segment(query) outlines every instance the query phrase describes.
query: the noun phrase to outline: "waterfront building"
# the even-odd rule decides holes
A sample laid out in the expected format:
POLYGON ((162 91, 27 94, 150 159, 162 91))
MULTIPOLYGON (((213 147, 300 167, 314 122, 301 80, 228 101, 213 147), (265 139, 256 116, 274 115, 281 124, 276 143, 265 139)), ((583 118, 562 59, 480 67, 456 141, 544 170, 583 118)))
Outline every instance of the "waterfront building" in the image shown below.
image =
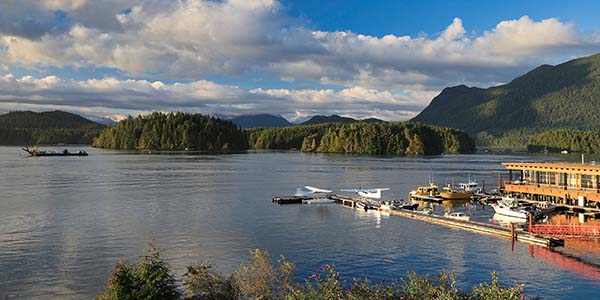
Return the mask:
MULTIPOLYGON (((585 163, 570 163, 562 162, 558 163, 538 162, 505 162, 503 164, 509 172, 509 180, 504 182, 503 188, 506 193, 520 195, 530 200, 547 201, 569 205, 600 208, 600 165, 585 163)), ((499 182, 502 183, 501 177, 499 182)))

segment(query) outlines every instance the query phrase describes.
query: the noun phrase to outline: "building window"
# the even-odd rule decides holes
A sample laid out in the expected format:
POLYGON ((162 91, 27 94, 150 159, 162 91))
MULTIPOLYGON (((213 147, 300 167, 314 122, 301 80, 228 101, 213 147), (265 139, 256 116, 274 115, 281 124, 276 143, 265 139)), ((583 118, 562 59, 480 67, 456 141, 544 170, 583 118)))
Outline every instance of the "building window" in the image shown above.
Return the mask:
POLYGON ((593 175, 581 175, 581 187, 584 188, 594 188, 594 182, 593 175))

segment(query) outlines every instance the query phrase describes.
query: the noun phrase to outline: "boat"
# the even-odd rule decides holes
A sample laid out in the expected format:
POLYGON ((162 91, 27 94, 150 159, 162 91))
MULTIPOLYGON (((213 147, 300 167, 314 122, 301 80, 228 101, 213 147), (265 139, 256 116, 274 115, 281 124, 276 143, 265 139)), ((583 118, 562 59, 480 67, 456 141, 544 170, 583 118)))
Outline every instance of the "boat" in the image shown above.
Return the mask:
POLYGON ((429 215, 433 214, 433 210, 429 208, 425 208, 420 210, 415 210, 415 213, 421 213, 419 214, 429 215))
POLYGON ((461 212, 456 212, 452 213, 446 213, 445 212, 444 217, 457 220, 464 221, 470 221, 470 216, 467 215, 461 212))
POLYGON ((429 196, 433 197, 438 195, 438 186, 432 183, 431 183, 427 186, 418 187, 416 190, 411 191, 408 196, 416 196, 414 195, 421 196, 429 196))
POLYGON ((373 206, 369 204, 361 202, 356 202, 355 204, 356 208, 362 210, 366 211, 370 209, 373 209, 373 206))
POLYGON ((313 198, 315 199, 305 200, 304 199, 303 203, 310 204, 323 204, 334 203, 335 201, 335 200, 328 198, 313 198))
POLYGON ((492 204, 491 205, 496 213, 506 216, 524 219, 528 218, 529 213, 519 208, 517 203, 514 199, 510 198, 503 197, 500 201, 492 204))
POLYGON ((439 194, 442 198, 450 200, 457 199, 469 199, 472 195, 472 194, 465 191, 464 190, 455 188, 450 185, 444 187, 443 191, 439 194))
POLYGON ((543 213, 548 213, 554 211, 557 207, 556 205, 547 201, 542 201, 544 202, 540 202, 535 205, 536 209, 537 209, 543 213))
POLYGON ((470 181, 466 183, 459 183, 459 188, 464 191, 470 194, 475 194, 479 192, 480 190, 478 183, 474 181, 470 181))
POLYGON ((33 148, 25 147, 21 149, 26 152, 31 156, 35 157, 50 156, 88 156, 87 152, 83 150, 80 150, 76 152, 70 152, 67 148, 62 151, 53 151, 39 150, 37 146, 33 148))
POLYGON ((418 203, 414 203, 406 201, 402 201, 394 200, 392 201, 385 201, 381 202, 380 209, 383 210, 400 210, 398 209, 414 210, 418 207, 418 203))
POLYGON ((510 225, 511 223, 516 224, 522 224, 526 223, 527 220, 522 218, 515 217, 503 215, 498 213, 495 213, 492 218, 492 220, 494 224, 503 225, 510 225))

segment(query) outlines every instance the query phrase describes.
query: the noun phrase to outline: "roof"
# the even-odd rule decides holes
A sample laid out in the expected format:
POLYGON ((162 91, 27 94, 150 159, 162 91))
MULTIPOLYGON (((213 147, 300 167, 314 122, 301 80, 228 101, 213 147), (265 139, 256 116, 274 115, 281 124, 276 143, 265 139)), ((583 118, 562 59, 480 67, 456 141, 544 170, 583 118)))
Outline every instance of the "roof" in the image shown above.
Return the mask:
POLYGON ((503 165, 509 170, 525 170, 536 171, 551 172, 568 173, 575 174, 596 175, 600 175, 600 165, 590 164, 573 163, 561 162, 557 163, 553 162, 504 162, 503 165))

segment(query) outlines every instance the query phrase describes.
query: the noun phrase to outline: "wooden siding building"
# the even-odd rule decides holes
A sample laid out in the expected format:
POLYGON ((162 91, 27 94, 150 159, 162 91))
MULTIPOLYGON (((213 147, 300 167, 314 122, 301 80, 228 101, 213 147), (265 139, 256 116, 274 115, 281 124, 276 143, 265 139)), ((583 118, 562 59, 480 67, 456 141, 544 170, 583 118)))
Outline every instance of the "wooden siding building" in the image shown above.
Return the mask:
POLYGON ((600 208, 600 165, 576 163, 514 162, 506 162, 502 164, 509 170, 509 180, 504 182, 503 188, 506 193, 520 194, 528 199, 542 201, 550 201, 565 204, 600 208))

